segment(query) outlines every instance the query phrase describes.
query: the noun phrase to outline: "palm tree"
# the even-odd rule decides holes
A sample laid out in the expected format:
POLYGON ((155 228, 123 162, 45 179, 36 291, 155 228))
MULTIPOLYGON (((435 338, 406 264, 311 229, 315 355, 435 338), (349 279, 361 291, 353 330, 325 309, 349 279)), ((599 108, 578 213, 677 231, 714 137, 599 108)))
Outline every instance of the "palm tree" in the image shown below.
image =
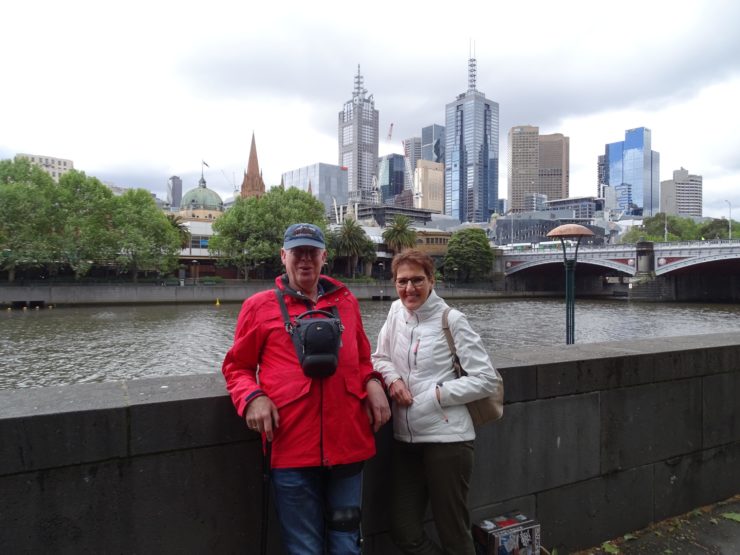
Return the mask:
POLYGON ((411 219, 406 216, 399 215, 394 218, 390 224, 383 232, 382 236, 385 243, 395 254, 407 248, 413 248, 416 244, 416 231, 411 228, 411 219))
POLYGON ((182 248, 186 248, 190 245, 191 235, 189 228, 184 221, 180 216, 172 213, 166 215, 169 221, 169 222, 177 231, 179 235, 182 248))
POLYGON ((351 277, 355 278, 355 269, 357 265, 358 258, 363 255, 368 240, 362 227, 352 218, 345 218, 339 229, 336 231, 336 247, 338 255, 348 257, 351 268, 351 277))

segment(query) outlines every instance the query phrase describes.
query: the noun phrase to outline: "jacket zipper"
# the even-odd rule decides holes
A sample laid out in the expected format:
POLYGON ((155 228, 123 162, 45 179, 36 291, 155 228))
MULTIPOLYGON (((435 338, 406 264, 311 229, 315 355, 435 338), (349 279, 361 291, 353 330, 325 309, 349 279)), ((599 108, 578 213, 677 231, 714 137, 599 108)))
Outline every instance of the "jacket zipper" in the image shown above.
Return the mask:
MULTIPOLYGON (((418 318, 415 314, 416 324, 411 331, 411 336, 409 346, 409 351, 407 357, 409 372, 407 378, 407 386, 410 393, 411 389, 411 376, 412 372, 411 357, 411 352, 413 348, 414 360, 414 368, 416 365, 420 336, 417 340, 415 349, 414 346, 414 333, 418 326, 418 318)), ((406 407, 406 423, 411 444, 413 441, 413 433, 411 429, 409 418, 409 407, 406 407)))

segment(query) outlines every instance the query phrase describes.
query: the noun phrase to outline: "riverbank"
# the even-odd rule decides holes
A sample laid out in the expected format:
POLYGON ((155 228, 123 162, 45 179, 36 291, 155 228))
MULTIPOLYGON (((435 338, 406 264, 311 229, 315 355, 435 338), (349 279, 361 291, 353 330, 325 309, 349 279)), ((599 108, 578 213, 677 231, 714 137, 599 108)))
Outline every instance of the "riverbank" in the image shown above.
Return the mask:
MULTIPOLYGON (((149 284, 106 284, 84 285, 69 284, 49 285, 0 285, 0 308, 31 309, 56 306, 146 304, 195 303, 207 304, 220 303, 240 303, 254 293, 273 287, 273 281, 254 281, 235 284, 225 284, 172 286, 149 284)), ((437 288, 441 295, 449 299, 508 298, 537 298, 562 297, 563 293, 559 291, 496 291, 491 289, 471 287, 460 287, 449 284, 438 284, 437 288)), ((349 284, 351 291, 359 300, 392 300, 397 299, 393 283, 389 281, 380 281, 373 283, 349 284)))

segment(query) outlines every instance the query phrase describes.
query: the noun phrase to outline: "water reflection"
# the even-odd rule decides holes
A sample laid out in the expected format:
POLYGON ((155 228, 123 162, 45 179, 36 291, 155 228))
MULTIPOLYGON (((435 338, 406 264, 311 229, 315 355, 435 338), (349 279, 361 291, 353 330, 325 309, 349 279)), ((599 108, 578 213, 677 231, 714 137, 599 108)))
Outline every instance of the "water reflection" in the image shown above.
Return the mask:
MULTIPOLYGON (((218 305, 170 305, 68 308, 27 311, 6 311, 0 314, 0 389, 5 389, 115 380, 170 375, 217 372, 226 351, 230 347, 240 304, 218 305)), ((637 338, 699 334, 740 329, 739 305, 658 304, 637 304, 620 301, 591 301, 578 299, 576 306, 576 343, 587 343, 637 338)), ((464 311, 493 354, 500 349, 565 344, 565 306, 561 299, 457 301, 449 303, 464 311)), ((391 302, 369 302, 362 302, 363 320, 373 347, 391 302)))

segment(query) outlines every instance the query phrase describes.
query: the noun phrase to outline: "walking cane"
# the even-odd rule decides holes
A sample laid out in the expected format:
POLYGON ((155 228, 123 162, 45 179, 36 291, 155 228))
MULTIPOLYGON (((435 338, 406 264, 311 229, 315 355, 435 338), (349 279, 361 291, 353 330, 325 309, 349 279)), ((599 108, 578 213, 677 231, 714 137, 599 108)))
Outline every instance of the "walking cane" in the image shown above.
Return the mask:
POLYGON ((262 510, 261 521, 261 540, 260 551, 261 555, 267 555, 268 533, 269 503, 269 488, 271 476, 271 441, 266 440, 266 446, 265 453, 263 457, 262 510))

